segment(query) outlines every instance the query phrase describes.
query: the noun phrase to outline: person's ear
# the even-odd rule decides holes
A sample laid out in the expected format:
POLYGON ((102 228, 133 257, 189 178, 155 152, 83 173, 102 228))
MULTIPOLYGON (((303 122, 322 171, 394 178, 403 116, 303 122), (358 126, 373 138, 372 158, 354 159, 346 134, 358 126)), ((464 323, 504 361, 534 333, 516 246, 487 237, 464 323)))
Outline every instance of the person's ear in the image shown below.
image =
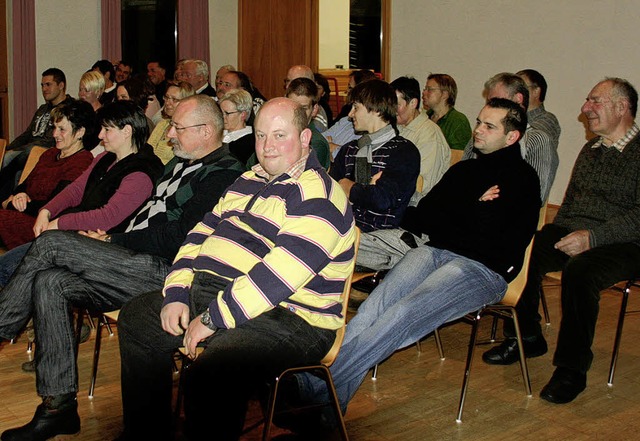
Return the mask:
POLYGON ((303 149, 305 148, 309 148, 312 136, 312 133, 310 129, 306 128, 300 133, 300 140, 302 144, 303 149))
POLYGON ((514 144, 520 139, 521 135, 519 131, 517 130, 511 130, 513 131, 509 131, 506 135, 506 140, 507 146, 510 146, 514 144))
POLYGON ((84 136, 86 132, 85 128, 83 127, 79 129, 78 129, 75 134, 76 139, 82 139, 84 136))

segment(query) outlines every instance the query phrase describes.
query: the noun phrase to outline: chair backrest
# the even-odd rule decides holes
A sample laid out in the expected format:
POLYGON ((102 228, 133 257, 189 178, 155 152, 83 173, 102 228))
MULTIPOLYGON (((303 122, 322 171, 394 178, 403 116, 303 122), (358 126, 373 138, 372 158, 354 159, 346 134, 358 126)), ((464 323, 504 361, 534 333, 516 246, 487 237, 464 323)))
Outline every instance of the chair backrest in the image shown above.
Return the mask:
POLYGON ((450 166, 454 165, 455 164, 460 161, 463 155, 464 151, 462 150, 455 149, 451 149, 450 152, 451 153, 450 160, 450 166))
POLYGON ((418 176, 416 184, 416 192, 421 194, 424 186, 424 178, 422 175, 418 175, 418 176))
POLYGON ((35 146, 32 149, 28 157, 25 165, 22 172, 19 180, 19 184, 23 182, 28 176, 31 172, 37 163, 41 155, 48 149, 44 147, 35 146))
MULTIPOLYGON (((328 367, 334 362, 338 354, 343 341, 346 329, 346 317, 353 273, 353 271, 346 280, 343 291, 342 308, 342 315, 345 319, 345 320, 341 328, 336 331, 336 338, 332 346, 320 363, 328 367)), ((355 262, 357 255, 360 239, 360 229, 356 227, 356 236, 354 244, 354 262, 355 262)))
MULTIPOLYGON (((522 267, 518 275, 509 283, 506 294, 500 303, 509 306, 514 306, 517 304, 526 284, 528 275, 529 264, 531 255, 534 237, 533 236, 530 242, 526 249, 522 267)), ((546 215, 546 203, 540 209, 538 226, 544 223, 544 219, 546 215)))
POLYGON ((0 139, 0 168, 2 168, 2 165, 6 149, 7 141, 6 139, 0 139))

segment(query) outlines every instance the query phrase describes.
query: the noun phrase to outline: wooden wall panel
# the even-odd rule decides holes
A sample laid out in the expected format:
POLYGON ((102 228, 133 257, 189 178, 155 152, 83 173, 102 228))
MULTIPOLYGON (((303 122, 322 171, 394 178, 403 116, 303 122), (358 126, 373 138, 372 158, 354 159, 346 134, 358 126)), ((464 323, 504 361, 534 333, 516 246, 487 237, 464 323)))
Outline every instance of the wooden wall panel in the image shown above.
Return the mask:
POLYGON ((295 64, 307 64, 313 69, 317 69, 317 33, 318 7, 317 0, 239 0, 239 68, 250 76, 253 82, 267 98, 283 95, 283 80, 289 67, 295 64))

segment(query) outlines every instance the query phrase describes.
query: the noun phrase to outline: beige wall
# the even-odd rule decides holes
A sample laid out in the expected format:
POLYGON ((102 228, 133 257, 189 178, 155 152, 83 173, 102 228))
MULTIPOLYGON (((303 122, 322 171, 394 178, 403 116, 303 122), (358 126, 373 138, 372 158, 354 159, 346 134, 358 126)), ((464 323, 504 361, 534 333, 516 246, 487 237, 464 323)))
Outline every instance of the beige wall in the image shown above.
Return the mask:
POLYGON ((237 68, 238 34, 238 2, 227 0, 209 0, 210 64, 212 81, 215 81, 215 73, 220 66, 230 64, 237 68))
MULTIPOLYGON (((538 0, 538 2, 482 0, 467 2, 423 0, 395 0, 392 5, 391 58, 391 78, 406 74, 415 75, 423 85, 428 72, 446 72, 455 77, 460 89, 457 107, 473 121, 482 105, 481 89, 485 80, 494 73, 529 68, 539 69, 549 81, 549 91, 546 107, 558 116, 563 130, 559 145, 560 165, 550 199, 551 203, 560 203, 575 159, 586 137, 584 128, 578 120, 580 106, 591 87, 605 75, 623 76, 640 88, 640 64, 636 48, 639 35, 636 13, 640 8, 640 3, 632 0, 611 0, 607 2, 538 0)), ((100 55, 100 0, 36 0, 37 54, 38 73, 50 66, 58 66, 67 73, 70 93, 76 96, 79 77, 100 55)), ((237 2, 226 0, 209 0, 212 71, 222 64, 237 64, 237 2)), ((39 77, 34 79, 34 87, 38 87, 39 77)))
POLYGON ((349 68, 349 2, 344 0, 320 0, 319 5, 319 69, 336 68, 336 65, 341 65, 345 68, 349 68))
POLYGON ((100 0, 36 0, 35 4, 36 24, 36 55, 37 77, 34 81, 34 87, 38 88, 39 104, 44 103, 40 91, 40 73, 48 67, 57 67, 63 70, 67 78, 67 92, 72 96, 77 97, 80 77, 88 69, 101 57, 100 8, 100 0))
POLYGON ((637 45, 640 35, 637 17, 640 7, 640 2, 628 0, 612 0, 608 2, 540 0, 534 2, 499 0, 478 0, 471 2, 420 0, 394 0, 392 7, 391 59, 391 78, 407 74, 415 75, 423 85, 428 72, 442 72, 451 74, 456 80, 460 90, 456 107, 474 121, 483 103, 481 92, 484 81, 494 73, 529 68, 537 69, 546 77, 549 87, 546 108, 556 114, 562 127, 559 149, 560 165, 550 197, 550 203, 561 203, 574 161, 586 138, 584 127, 578 120, 581 105, 592 86, 604 76, 617 76, 629 79, 636 87, 640 87, 640 60, 637 56, 637 45))

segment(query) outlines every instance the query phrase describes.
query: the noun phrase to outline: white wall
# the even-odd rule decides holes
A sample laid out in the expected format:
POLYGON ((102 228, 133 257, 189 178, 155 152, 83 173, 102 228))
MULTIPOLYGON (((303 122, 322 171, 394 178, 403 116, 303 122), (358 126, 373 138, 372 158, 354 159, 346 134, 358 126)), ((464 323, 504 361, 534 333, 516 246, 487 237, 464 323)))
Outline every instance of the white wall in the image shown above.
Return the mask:
POLYGON ((39 104, 44 103, 40 90, 41 72, 50 67, 57 67, 63 70, 67 78, 67 92, 72 96, 77 97, 79 81, 82 74, 92 66, 94 62, 101 58, 101 43, 100 0, 35 0, 36 38, 36 54, 37 78, 34 78, 34 87, 38 88, 39 104))
POLYGON ((349 18, 350 2, 343 0, 320 0, 319 5, 319 69, 334 69, 338 65, 342 65, 345 69, 349 67, 349 18))
POLYGON ((565 1, 549 0, 526 1, 516 0, 476 0, 472 2, 460 2, 452 0, 394 0, 392 6, 391 56, 391 79, 408 73, 418 78, 423 86, 428 73, 448 73, 456 79, 459 89, 457 108, 474 121, 483 103, 481 94, 484 81, 497 72, 534 68, 544 75, 549 85, 546 108, 556 114, 562 127, 559 149, 560 164, 549 202, 556 204, 561 203, 574 161, 586 138, 584 126, 578 121, 581 106, 590 89, 605 76, 620 76, 640 88, 640 61, 636 47, 640 36, 637 17, 640 7, 640 3, 632 0, 612 0, 605 2, 569 0, 565 1))
POLYGON ((215 74, 218 68, 223 65, 230 64, 237 68, 238 56, 238 2, 229 0, 209 0, 210 65, 212 81, 215 81, 215 74))

